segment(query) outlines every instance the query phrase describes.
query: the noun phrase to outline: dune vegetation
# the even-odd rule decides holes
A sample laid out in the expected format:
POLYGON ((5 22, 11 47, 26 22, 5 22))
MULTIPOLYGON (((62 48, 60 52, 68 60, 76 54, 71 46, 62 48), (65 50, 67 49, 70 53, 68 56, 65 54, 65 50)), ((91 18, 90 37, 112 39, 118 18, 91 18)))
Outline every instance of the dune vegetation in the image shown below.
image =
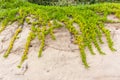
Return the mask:
POLYGON ((46 36, 49 34, 50 34, 52 39, 54 40, 56 39, 54 35, 54 30, 58 28, 65 27, 74 37, 74 44, 78 45, 79 46, 80 54, 82 61, 85 67, 89 67, 89 66, 86 60, 86 55, 85 48, 88 48, 92 55, 95 55, 94 50, 93 52, 92 43, 96 47, 100 54, 105 55, 104 51, 102 50, 101 49, 100 44, 103 44, 102 35, 104 34, 106 37, 107 42, 110 49, 110 50, 115 51, 115 50, 113 47, 113 42, 111 38, 110 32, 109 30, 105 28, 104 23, 109 22, 111 23, 115 21, 113 21, 107 20, 107 15, 112 14, 113 14, 117 17, 120 18, 120 4, 118 3, 106 3, 87 5, 67 6, 62 7, 58 6, 45 6, 29 3, 30 2, 16 0, 16 1, 11 2, 7 1, 1 1, 0 4, 0 21, 1 25, 0 29, 0 33, 5 30, 6 26, 11 24, 15 22, 18 22, 18 28, 15 32, 13 36, 10 41, 9 46, 7 50, 4 55, 4 56, 6 59, 9 55, 13 47, 13 45, 19 33, 22 32, 23 26, 25 22, 31 26, 30 28, 31 30, 28 36, 27 37, 26 35, 27 39, 24 49, 23 55, 19 64, 18 67, 21 67, 22 64, 27 58, 28 53, 31 42, 33 40, 36 38, 38 38, 41 43, 39 48, 38 57, 41 57, 43 49, 44 49, 46 36), (77 30, 73 25, 73 23, 77 23, 79 26, 80 30, 77 30), (30 19, 31 17, 32 19, 32 20, 30 19))

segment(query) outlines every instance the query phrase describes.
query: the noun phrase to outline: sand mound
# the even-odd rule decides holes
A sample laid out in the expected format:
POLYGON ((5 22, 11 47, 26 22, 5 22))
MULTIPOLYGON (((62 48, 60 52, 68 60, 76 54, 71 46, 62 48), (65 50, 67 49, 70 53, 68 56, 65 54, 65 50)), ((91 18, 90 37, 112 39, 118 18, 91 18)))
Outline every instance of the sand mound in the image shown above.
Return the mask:
MULTIPOLYGON (((58 30, 55 31, 56 40, 51 40, 51 39, 48 35, 46 42, 46 46, 43 52, 43 54, 41 58, 37 58, 38 54, 39 46, 40 44, 38 40, 36 39, 33 41, 32 42, 29 52, 28 58, 24 63, 21 69, 17 68, 16 66, 19 64, 21 56, 23 52, 24 45, 26 41, 27 36, 30 30, 28 25, 26 24, 25 23, 23 31, 19 34, 19 38, 16 40, 13 48, 11 52, 11 53, 7 59, 3 58, 3 55, 7 49, 10 41, 10 39, 17 27, 17 23, 13 23, 13 24, 8 26, 0 35, 0 80, 120 80, 120 53, 119 55, 120 49, 120 23, 106 23, 105 25, 111 32, 112 38, 114 42, 115 48, 118 50, 114 53, 110 51, 106 43, 101 45, 103 51, 105 51, 106 55, 101 55, 98 53, 96 48, 94 46, 94 50, 96 53, 96 55, 91 55, 89 51, 86 49, 87 56, 87 60, 90 66, 92 66, 88 69, 85 69, 80 58, 79 51, 77 45, 73 44, 72 43, 72 37, 70 33, 64 28, 62 28, 58 30)), ((117 21, 116 17, 112 15, 108 16, 108 19, 117 21)), ((103 39, 105 43, 106 41, 106 40, 103 34, 103 39)))

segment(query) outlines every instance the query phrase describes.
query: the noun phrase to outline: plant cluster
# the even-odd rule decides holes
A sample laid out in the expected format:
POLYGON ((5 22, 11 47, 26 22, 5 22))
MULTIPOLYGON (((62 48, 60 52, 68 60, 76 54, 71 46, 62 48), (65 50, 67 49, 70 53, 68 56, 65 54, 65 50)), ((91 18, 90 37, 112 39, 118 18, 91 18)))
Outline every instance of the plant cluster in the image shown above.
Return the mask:
POLYGON ((34 3, 41 5, 52 5, 63 6, 67 6, 79 4, 92 4, 97 3, 110 2, 120 2, 119 0, 28 0, 29 2, 34 3))
POLYGON ((14 42, 17 38, 17 35, 22 31, 23 27, 20 26, 23 26, 25 22, 31 25, 31 31, 28 36, 27 39, 24 50, 23 55, 21 59, 21 61, 18 67, 21 67, 22 64, 27 58, 28 53, 31 42, 33 40, 36 38, 38 38, 40 42, 41 42, 40 47, 38 54, 38 57, 41 57, 43 49, 44 49, 46 36, 49 34, 50 34, 52 39, 54 40, 56 39, 54 35, 54 30, 58 28, 63 27, 61 23, 63 23, 65 26, 74 37, 74 43, 78 45, 79 47, 81 57, 82 61, 85 66, 85 67, 89 67, 89 66, 86 60, 86 55, 85 48, 88 48, 93 56, 95 54, 92 47, 93 47, 92 44, 96 47, 100 54, 104 55, 105 54, 104 51, 101 50, 100 45, 101 44, 103 44, 102 35, 104 34, 106 37, 108 45, 110 49, 110 50, 115 51, 115 50, 113 47, 113 42, 111 38, 110 32, 109 30, 105 28, 104 24, 105 22, 109 22, 106 17, 110 14, 115 14, 119 19, 120 17, 120 4, 114 3, 109 3, 99 4, 89 5, 81 6, 83 5, 77 6, 62 7, 56 6, 42 6, 21 1, 17 1, 15 2, 4 2, 4 4, 0 3, 0 23, 1 21, 0 33, 9 25, 16 21, 19 23, 18 26, 18 28, 12 38, 8 49, 4 55, 4 57, 8 57, 12 49, 14 42), (73 23, 77 23, 79 26, 80 30, 77 30, 73 25, 73 23), (33 21, 32 21, 27 17, 30 17, 35 20, 33 21), (9 6, 7 5, 8 3, 9 5, 9 6), (101 15, 102 13, 102 17, 101 15))

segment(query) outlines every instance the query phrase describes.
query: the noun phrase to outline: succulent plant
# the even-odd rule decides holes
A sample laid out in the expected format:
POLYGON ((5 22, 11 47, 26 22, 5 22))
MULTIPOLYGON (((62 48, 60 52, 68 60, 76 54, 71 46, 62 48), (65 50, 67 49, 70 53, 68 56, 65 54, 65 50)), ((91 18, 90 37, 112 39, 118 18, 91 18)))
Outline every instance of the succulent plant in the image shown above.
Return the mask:
POLYGON ((84 67, 89 67, 89 66, 86 60, 86 55, 85 48, 88 48, 93 56, 95 54, 92 47, 93 47, 92 44, 96 47, 100 54, 105 54, 104 51, 101 50, 100 44, 103 44, 102 38, 102 34, 105 34, 109 48, 113 51, 115 51, 115 49, 113 47, 113 42, 111 38, 110 31, 104 27, 104 23, 108 21, 106 17, 110 14, 115 14, 118 18, 120 17, 119 12, 120 14, 120 4, 114 3, 109 3, 99 4, 89 5, 81 6, 83 5, 75 6, 64 7, 54 6, 42 6, 34 4, 32 4, 28 2, 19 1, 19 3, 18 5, 18 1, 16 2, 8 2, 4 2, 4 4, 0 3, 0 20, 2 25, 0 28, 0 32, 2 32, 11 22, 11 24, 16 21, 19 23, 18 26, 18 28, 12 38, 8 49, 4 55, 4 57, 8 57, 18 34, 22 31, 23 27, 19 27, 25 23, 25 22, 31 25, 31 31, 28 36, 27 39, 24 50, 23 55, 21 59, 21 61, 18 67, 21 67, 22 64, 27 58, 28 53, 30 44, 33 39, 38 38, 40 42, 41 42, 40 47, 38 54, 39 57, 41 57, 43 49, 44 49, 45 45, 45 40, 47 35, 50 34, 52 39, 55 39, 54 32, 55 29, 62 27, 65 27, 59 23, 63 23, 64 24, 66 29, 73 35, 75 39, 74 43, 78 45, 83 64, 86 66, 84 67), (73 23, 77 23, 79 26, 80 30, 77 30, 73 25, 73 23), (32 19, 34 19, 31 23, 29 19, 27 18, 31 16, 32 19), (51 19, 54 22, 50 23, 51 19), (8 3, 11 5, 9 6, 7 6, 8 3), (5 6, 6 4, 6 7, 3 6, 5 6), (102 13, 102 17, 101 15, 102 13), (71 16, 71 20, 70 18, 71 16))

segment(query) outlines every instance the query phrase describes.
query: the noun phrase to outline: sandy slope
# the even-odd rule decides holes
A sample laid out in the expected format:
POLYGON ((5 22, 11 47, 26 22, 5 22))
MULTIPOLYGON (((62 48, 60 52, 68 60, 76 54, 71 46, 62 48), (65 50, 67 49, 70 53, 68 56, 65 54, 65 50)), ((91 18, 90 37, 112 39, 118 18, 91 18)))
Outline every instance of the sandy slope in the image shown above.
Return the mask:
MULTIPOLYGON (((28 57, 29 57, 24 63, 21 69, 18 69, 16 66, 19 64, 21 56, 23 52, 24 45, 26 41, 26 37, 28 34, 30 30, 29 31, 29 27, 26 23, 22 32, 21 34, 20 32, 19 39, 17 39, 14 45, 14 47, 11 53, 7 59, 5 59, 3 58, 3 54, 6 50, 8 46, 10 39, 17 27, 16 24, 18 23, 13 23, 15 24, 10 25, 7 29, 0 34, 0 80, 120 80, 120 53, 119 55, 120 49, 120 23, 113 23, 105 24, 107 28, 111 30, 112 38, 113 39, 115 44, 114 44, 117 51, 115 52, 111 52, 107 46, 106 41, 106 40, 103 36, 103 39, 105 42, 106 43, 101 45, 102 49, 106 52, 106 56, 100 55, 97 51, 95 47, 94 50, 96 53, 96 55, 95 56, 91 55, 89 51, 86 49, 87 56, 87 60, 90 66, 92 66, 88 69, 85 69, 81 61, 78 48, 77 46, 71 43, 72 39, 71 35, 65 28, 61 28, 61 29, 55 31, 56 41, 50 40, 52 39, 48 36, 46 41, 46 45, 45 49, 41 58, 37 58, 37 51, 38 53, 40 43, 39 42, 37 39, 33 41, 32 40, 32 45, 30 48, 28 57)), ((112 15, 111 15, 107 18, 114 20, 118 20, 112 15)))

